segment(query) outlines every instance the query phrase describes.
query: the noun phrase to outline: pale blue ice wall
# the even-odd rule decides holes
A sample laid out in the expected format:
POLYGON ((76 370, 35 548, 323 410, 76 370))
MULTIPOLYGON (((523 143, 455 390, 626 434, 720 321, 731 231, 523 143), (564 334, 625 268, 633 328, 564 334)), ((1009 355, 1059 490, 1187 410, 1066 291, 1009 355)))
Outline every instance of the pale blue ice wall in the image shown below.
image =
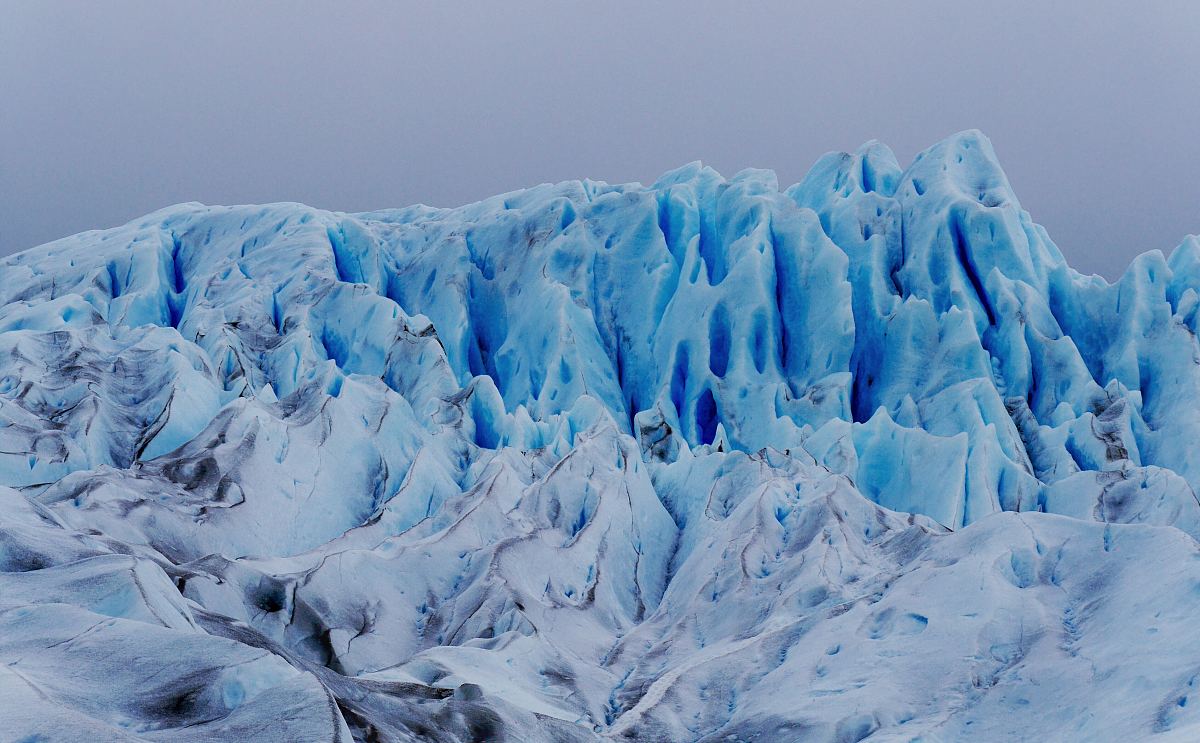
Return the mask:
MULTIPOLYGON (((120 435, 84 437, 81 421, 55 432, 52 455, 3 454, 7 482, 45 482, 77 469, 159 455, 193 438, 226 403, 242 394, 285 398, 316 383, 336 397, 347 373, 378 377, 403 397, 415 423, 434 434, 441 400, 461 396, 476 446, 567 449, 575 433, 608 416, 639 440, 646 458, 671 461, 697 449, 803 450, 830 469, 849 474, 865 495, 894 510, 922 512, 952 528, 998 510, 1063 510, 1051 486, 1084 470, 1155 482, 1174 503, 1200 484, 1200 466, 1188 449, 1200 434, 1200 414, 1186 401, 1200 399, 1196 309, 1200 302, 1200 244, 1190 238, 1167 258, 1155 251, 1140 257, 1116 285, 1078 275, 1018 203, 985 137, 969 130, 922 152, 906 171, 880 143, 823 158, 802 182, 782 193, 769 171, 745 171, 728 180, 696 163, 670 172, 650 187, 575 181, 499 196, 459 209, 410 208, 346 216, 288 204, 263 207, 177 206, 111 232, 76 236, 12 258, 4 268, 4 303, 61 296, 62 313, 48 320, 10 305, 2 319, 11 328, 85 327, 104 319, 116 329, 157 326, 152 332, 194 341, 208 358, 168 342, 158 373, 177 380, 172 398, 164 381, 152 420, 129 422, 106 396, 99 419, 120 435)), ((70 352, 109 355, 109 363, 127 363, 145 329, 70 352)), ((393 477, 403 471, 424 434, 399 427, 393 477)), ((57 343, 14 335, 15 355, 47 356, 19 345, 57 343)), ((55 393, 58 408, 87 389, 77 384, 55 393)), ((127 404, 146 416, 141 398, 127 404)))

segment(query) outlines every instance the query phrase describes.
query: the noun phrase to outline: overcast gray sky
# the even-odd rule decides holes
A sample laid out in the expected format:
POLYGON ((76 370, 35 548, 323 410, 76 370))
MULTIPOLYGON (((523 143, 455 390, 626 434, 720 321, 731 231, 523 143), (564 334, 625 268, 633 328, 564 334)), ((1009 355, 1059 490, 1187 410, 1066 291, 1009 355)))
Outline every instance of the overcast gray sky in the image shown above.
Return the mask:
POLYGON ((1200 3, 1194 2, 756 2, 302 2, 77 2, 0 0, 0 254, 86 229, 112 226, 159 207, 189 199, 219 204, 294 200, 336 210, 364 210, 419 202, 448 207, 539 182, 588 177, 615 182, 650 181, 666 170, 698 158, 729 175, 746 166, 773 168, 784 185, 798 180, 819 155, 877 138, 890 144, 903 162, 951 132, 975 126, 990 136, 1020 199, 1080 270, 1116 277, 1134 254, 1156 247, 1169 252, 1187 233, 1200 232, 1200 3))

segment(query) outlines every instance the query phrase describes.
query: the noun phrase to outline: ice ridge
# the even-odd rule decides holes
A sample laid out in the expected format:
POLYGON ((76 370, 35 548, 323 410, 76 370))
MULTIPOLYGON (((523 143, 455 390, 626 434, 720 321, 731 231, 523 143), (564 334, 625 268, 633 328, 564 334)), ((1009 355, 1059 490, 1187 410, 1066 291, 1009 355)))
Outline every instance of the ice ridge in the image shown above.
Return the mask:
POLYGON ((1139 256, 1116 283, 1077 274, 1017 201, 987 138, 968 130, 929 148, 904 169, 882 143, 823 157, 800 183, 781 191, 772 172, 747 169, 728 179, 694 162, 647 186, 578 181, 541 186, 449 210, 421 206, 351 215, 297 205, 169 207, 118 228, 79 234, 6 258, 0 266, 0 551, 0 731, 14 740, 822 740, 1195 739, 1200 652, 1190 618, 1200 613, 1200 459, 1193 452, 1200 435, 1200 240, 1139 256))

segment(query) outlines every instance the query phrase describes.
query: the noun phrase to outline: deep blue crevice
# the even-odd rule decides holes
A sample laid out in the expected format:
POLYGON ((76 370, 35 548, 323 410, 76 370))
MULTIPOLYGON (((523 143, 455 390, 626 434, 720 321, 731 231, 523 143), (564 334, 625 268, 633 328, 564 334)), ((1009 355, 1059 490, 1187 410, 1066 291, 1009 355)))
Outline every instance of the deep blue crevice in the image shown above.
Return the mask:
POLYGON ((983 286, 963 229, 961 213, 956 210, 951 213, 949 221, 950 234, 954 247, 956 258, 962 267, 978 301, 986 313, 989 326, 996 325, 995 315, 983 286))
POLYGON ((685 408, 687 385, 689 370, 689 357, 687 343, 681 343, 677 348, 673 365, 669 392, 671 401, 681 421, 682 420, 685 408))
POLYGON ((714 397, 710 388, 706 388, 697 399, 695 416, 696 420, 696 428, 700 444, 712 444, 715 438, 715 432, 719 419, 719 411, 714 397))

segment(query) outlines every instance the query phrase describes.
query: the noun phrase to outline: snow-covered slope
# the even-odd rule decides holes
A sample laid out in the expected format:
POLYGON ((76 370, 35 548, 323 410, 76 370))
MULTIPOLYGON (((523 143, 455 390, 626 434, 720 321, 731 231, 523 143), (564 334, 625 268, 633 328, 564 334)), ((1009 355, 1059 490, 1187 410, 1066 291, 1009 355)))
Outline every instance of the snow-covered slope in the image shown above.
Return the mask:
POLYGON ((800 184, 781 191, 769 171, 745 171, 728 180, 694 163, 649 186, 575 182, 543 186, 451 210, 418 207, 347 216, 296 205, 167 208, 118 229, 80 234, 8 258, 0 268, 0 699, 0 736, 6 740, 385 741, 427 740, 876 741, 1199 739, 1200 599, 1200 342, 1200 241, 1139 257, 1117 284, 1077 274, 1019 205, 984 136, 967 131, 926 150, 904 171, 880 143, 823 158, 800 184))

